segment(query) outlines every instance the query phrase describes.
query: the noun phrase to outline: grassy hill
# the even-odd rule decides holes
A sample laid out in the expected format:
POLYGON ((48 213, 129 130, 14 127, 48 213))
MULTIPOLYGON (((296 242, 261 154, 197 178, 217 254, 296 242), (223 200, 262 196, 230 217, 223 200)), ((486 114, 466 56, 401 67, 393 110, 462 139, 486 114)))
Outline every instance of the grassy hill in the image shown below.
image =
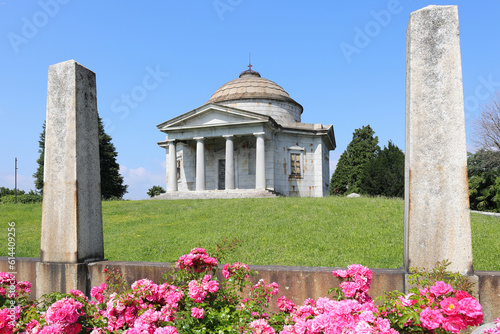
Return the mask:
MULTIPOLYGON (((241 244, 226 258, 225 262, 240 261, 248 264, 302 266, 346 266, 353 263, 360 263, 372 268, 399 268, 403 262, 403 224, 404 202, 399 199, 327 197, 323 198, 287 198, 208 200, 147 201, 121 201, 103 202, 105 257, 110 260, 163 262, 175 260, 195 247, 203 247, 214 252, 216 244, 223 245, 234 239, 241 240, 241 244)), ((41 204, 0 204, 0 216, 2 220, 2 244, 7 245, 7 223, 13 220, 16 224, 16 257, 34 257, 40 254, 41 204)), ((472 214, 474 266, 475 270, 500 270, 500 218, 472 214)), ((0 255, 7 256, 7 246, 0 249, 0 255)))

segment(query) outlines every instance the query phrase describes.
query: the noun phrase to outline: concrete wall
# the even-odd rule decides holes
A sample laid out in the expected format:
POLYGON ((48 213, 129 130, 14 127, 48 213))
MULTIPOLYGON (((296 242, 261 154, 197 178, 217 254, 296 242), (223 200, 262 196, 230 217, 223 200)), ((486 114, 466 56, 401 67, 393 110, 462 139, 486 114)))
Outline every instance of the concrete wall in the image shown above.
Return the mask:
MULTIPOLYGON (((266 282, 277 282, 281 288, 278 296, 285 295, 295 303, 300 304, 307 298, 317 299, 322 296, 326 296, 329 288, 338 286, 338 280, 330 273, 338 268, 314 267, 264 266, 251 266, 251 269, 259 271, 259 275, 251 278, 255 284, 260 278, 264 278, 266 282)), ((141 278, 148 278, 158 283, 163 275, 170 270, 170 263, 132 262, 100 261, 88 265, 89 276, 87 284, 91 287, 99 285, 105 281, 103 270, 107 268, 119 269, 125 274, 126 280, 130 284, 141 278)), ((500 316, 500 272, 476 271, 475 273, 478 277, 479 300, 483 308, 485 322, 490 322, 500 316)), ((370 295, 374 298, 381 295, 383 291, 404 290, 405 274, 404 269, 372 269, 373 277, 370 295)), ((36 263, 40 258, 16 258, 17 280, 29 280, 33 284, 32 291, 32 297, 36 294, 34 290, 36 286, 36 263)), ((0 257, 0 271, 9 271, 7 257, 0 257)))

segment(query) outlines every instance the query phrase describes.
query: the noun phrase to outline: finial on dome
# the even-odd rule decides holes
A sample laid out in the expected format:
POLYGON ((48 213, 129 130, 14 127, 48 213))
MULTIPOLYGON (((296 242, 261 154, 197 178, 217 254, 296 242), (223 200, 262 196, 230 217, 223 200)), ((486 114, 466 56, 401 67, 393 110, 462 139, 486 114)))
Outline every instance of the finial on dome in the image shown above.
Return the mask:
POLYGON ((261 77, 259 73, 251 69, 254 66, 251 63, 251 54, 249 51, 249 63, 248 67, 249 69, 241 73, 239 77, 241 78, 243 76, 250 75, 254 76, 261 77))

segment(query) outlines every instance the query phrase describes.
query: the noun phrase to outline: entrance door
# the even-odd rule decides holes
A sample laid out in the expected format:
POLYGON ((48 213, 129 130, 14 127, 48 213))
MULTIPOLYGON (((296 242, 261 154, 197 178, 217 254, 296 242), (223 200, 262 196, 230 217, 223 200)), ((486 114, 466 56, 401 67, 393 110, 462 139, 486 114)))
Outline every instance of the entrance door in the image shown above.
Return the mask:
POLYGON ((224 190, 225 188, 225 159, 220 159, 218 165, 218 189, 220 190, 224 190))

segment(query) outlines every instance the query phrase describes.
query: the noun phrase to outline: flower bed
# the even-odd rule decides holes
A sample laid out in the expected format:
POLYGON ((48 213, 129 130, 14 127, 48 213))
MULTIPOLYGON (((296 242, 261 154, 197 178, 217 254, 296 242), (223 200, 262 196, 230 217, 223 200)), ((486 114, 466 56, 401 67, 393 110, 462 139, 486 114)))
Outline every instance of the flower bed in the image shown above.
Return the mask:
MULTIPOLYGON (((177 262, 175 272, 157 284, 145 278, 126 288, 120 272, 108 269, 106 282, 91 289, 91 301, 79 291, 73 289, 69 294, 55 293, 45 295, 33 302, 28 301, 30 282, 18 282, 9 273, 0 273, 0 333, 26 333, 31 334, 62 333, 125 333, 129 334, 220 333, 255 333, 308 334, 325 333, 394 334, 400 332, 439 333, 457 333, 470 326, 478 326, 483 320, 482 307, 469 293, 454 286, 457 280, 428 282, 413 289, 407 295, 397 292, 388 292, 377 307, 368 293, 373 273, 367 268, 360 265, 350 265, 347 270, 337 270, 332 273, 343 281, 338 288, 330 289, 328 297, 304 300, 303 305, 296 305, 284 296, 277 298, 278 312, 272 313, 267 311, 272 298, 278 294, 279 286, 274 282, 267 283, 261 280, 253 286, 247 279, 254 274, 247 265, 241 263, 225 264, 222 270, 223 280, 219 281, 216 277, 218 261, 203 249, 195 248, 188 254, 181 256, 177 262)), ((500 322, 497 326, 484 332, 493 334, 500 334, 500 322)))

